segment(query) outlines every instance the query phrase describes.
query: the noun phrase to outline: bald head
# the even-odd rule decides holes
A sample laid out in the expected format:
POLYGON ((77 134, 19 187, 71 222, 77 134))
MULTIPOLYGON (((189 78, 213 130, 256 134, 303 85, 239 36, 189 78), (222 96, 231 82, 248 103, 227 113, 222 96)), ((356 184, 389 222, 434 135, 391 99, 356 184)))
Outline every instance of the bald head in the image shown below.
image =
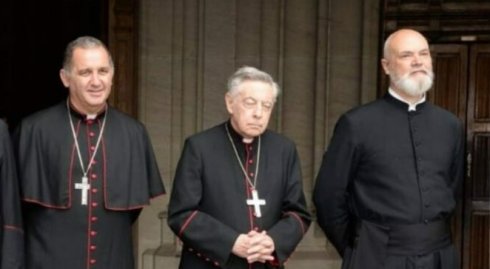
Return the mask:
POLYGON ((385 73, 390 76, 390 87, 400 95, 406 99, 419 100, 423 95, 432 85, 433 80, 432 61, 428 43, 425 37, 417 31, 409 29, 401 29, 391 34, 386 40, 384 48, 384 56, 381 62, 385 73))
POLYGON ((409 46, 416 44, 424 48, 428 49, 428 43, 425 37, 420 33, 414 30, 410 29, 403 29, 396 31, 389 36, 386 40, 384 46, 384 58, 389 58, 393 53, 404 49, 409 46))

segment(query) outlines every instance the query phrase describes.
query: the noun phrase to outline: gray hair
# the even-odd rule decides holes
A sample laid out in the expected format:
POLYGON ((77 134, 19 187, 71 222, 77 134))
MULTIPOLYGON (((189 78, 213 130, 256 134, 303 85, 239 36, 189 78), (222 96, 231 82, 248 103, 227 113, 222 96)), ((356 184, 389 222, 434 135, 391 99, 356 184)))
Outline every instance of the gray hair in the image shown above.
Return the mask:
POLYGON ((91 36, 82 36, 70 42, 66 47, 63 62, 62 68, 66 71, 71 71, 73 54, 76 48, 80 48, 84 49, 97 48, 101 47, 105 49, 108 54, 110 67, 113 69, 114 65, 111 54, 106 46, 103 42, 96 38, 91 36))
POLYGON ((238 95, 238 89, 241 84, 246 81, 258 81, 266 83, 272 86, 273 94, 275 100, 279 94, 280 90, 278 85, 269 74, 256 68, 248 66, 243 66, 236 71, 229 79, 227 85, 228 89, 228 93, 232 96, 238 95))

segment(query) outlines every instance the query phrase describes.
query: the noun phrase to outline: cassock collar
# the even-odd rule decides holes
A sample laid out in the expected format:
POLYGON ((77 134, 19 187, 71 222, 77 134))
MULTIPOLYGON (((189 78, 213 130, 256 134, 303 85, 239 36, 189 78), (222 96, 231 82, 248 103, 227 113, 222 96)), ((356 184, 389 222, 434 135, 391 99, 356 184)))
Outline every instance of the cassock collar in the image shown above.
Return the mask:
POLYGON ((424 92, 424 94, 420 100, 413 104, 407 101, 390 87, 388 91, 392 96, 401 101, 407 103, 409 107, 408 110, 409 111, 416 111, 417 109, 417 105, 418 105, 425 102, 426 100, 426 96, 424 92))
POLYGON ((106 105, 104 109, 95 115, 90 115, 83 113, 79 111, 68 101, 71 115, 78 118, 82 120, 87 120, 85 121, 99 119, 103 117, 104 117, 105 113, 108 108, 108 105, 106 105))
POLYGON ((389 91, 385 94, 384 99, 407 112, 418 112, 422 110, 423 110, 427 103, 426 100, 426 96, 421 100, 414 105, 413 108, 405 101, 400 98, 396 97, 398 96, 393 95, 393 91, 389 91))
MULTIPOLYGON (((248 161, 255 158, 254 156, 256 156, 258 147, 258 138, 254 138, 252 142, 253 143, 247 143, 249 144, 243 142, 243 138, 233 127, 229 119, 225 124, 227 125, 230 134, 237 151, 240 161, 244 166, 244 167, 248 167, 248 161)), ((227 137, 226 142, 230 143, 229 142, 227 137)))
MULTIPOLYGON (((227 124, 228 128, 228 129, 230 132, 230 134, 236 146, 237 145, 242 145, 240 146, 249 145, 243 142, 243 138, 233 127, 229 119, 225 124, 227 124)), ((251 144, 254 148, 257 144, 258 139, 256 138, 254 138, 251 144)))

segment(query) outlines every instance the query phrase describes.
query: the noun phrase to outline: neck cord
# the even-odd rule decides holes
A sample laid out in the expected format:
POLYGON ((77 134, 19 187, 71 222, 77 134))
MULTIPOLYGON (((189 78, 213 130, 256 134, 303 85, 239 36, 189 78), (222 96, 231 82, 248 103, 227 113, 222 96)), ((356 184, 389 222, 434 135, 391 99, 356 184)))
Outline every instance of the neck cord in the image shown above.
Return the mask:
POLYGON ((236 147, 230 133, 228 128, 228 124, 226 122, 225 127, 226 131, 230 142, 233 148, 236 158, 239 163, 242 170, 248 182, 253 188, 254 189, 256 189, 256 185, 257 177, 259 169, 260 158, 261 146, 261 136, 258 137, 258 143, 257 162, 254 177, 254 181, 252 182, 245 169, 240 158, 236 147))
POLYGON ((79 145, 72 118, 70 113, 69 102, 69 98, 67 101, 67 112, 72 132, 72 134, 77 152, 79 161, 83 173, 83 177, 86 177, 88 172, 90 169, 100 144, 105 128, 106 118, 107 120, 108 109, 106 109, 101 129, 100 128, 100 133, 98 137, 94 151, 87 166, 87 169, 85 170, 81 153, 79 145))

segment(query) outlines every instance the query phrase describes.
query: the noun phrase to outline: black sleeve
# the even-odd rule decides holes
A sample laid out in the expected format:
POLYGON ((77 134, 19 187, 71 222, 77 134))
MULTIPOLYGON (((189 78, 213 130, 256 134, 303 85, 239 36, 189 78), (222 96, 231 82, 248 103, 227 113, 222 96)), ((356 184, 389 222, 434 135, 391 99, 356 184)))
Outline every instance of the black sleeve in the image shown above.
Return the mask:
POLYGON ((283 217, 272 227, 267 231, 273 240, 275 247, 275 253, 277 257, 277 262, 281 265, 288 259, 307 231, 311 221, 310 215, 307 209, 302 186, 300 162, 297 152, 294 146, 289 151, 288 157, 287 188, 282 203, 282 207, 283 217))
POLYGON ((24 268, 24 234, 22 224, 20 200, 19 188, 11 143, 6 126, 3 122, 0 121, 0 161, 1 199, 1 223, 2 227, 1 248, 1 269, 17 269, 24 268))
POLYGON ((350 242, 352 233, 351 228, 351 221, 352 217, 348 206, 349 194, 349 183, 351 182, 358 164, 358 148, 354 134, 353 125, 346 116, 342 116, 337 123, 329 146, 323 157, 322 163, 317 177, 313 193, 313 200, 316 208, 317 220, 319 225, 325 233, 327 237, 341 255, 350 242))
POLYGON ((199 205, 202 195, 202 185, 201 181, 202 169, 202 158, 198 146, 194 145, 190 140, 186 140, 182 154, 178 164, 171 194, 168 210, 168 224, 175 234, 189 247, 195 249, 209 258, 222 264, 226 264, 239 233, 232 228, 210 215, 204 212, 199 210, 199 205))

